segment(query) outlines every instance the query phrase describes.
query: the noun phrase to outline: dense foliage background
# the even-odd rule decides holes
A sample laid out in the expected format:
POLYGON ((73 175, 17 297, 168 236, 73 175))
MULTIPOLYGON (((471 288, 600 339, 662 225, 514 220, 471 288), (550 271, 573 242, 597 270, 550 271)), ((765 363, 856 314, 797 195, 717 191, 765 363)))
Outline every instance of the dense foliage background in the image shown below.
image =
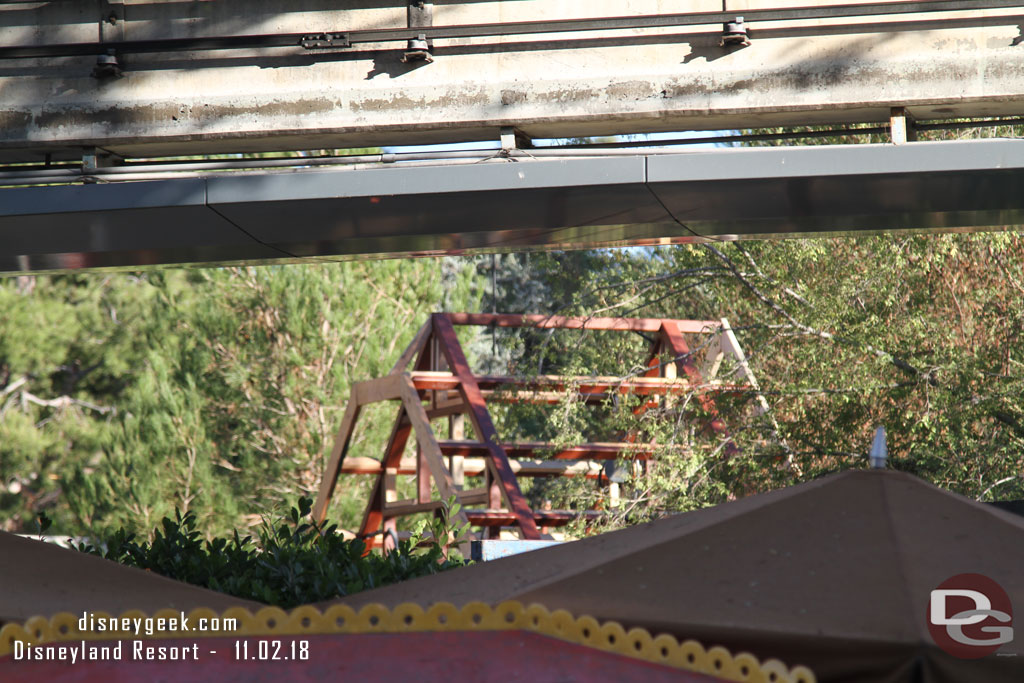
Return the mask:
MULTIPOLYGON (((1021 476, 1024 464, 1024 348, 1019 341, 1024 324, 1024 242, 1016 232, 933 236, 889 235, 880 237, 691 245, 644 252, 626 251, 544 256, 548 264, 532 263, 533 272, 548 273, 552 301, 570 301, 561 312, 705 319, 728 318, 746 352, 772 410, 763 417, 754 416, 752 395, 736 398, 724 412, 741 454, 726 458, 721 440, 700 431, 694 410, 653 412, 631 426, 668 446, 651 475, 633 482, 615 522, 637 521, 671 511, 709 504, 850 467, 863 467, 875 426, 888 428, 891 466, 921 476, 939 485, 982 500, 1024 498, 1021 476)), ((548 362, 571 368, 583 359, 603 373, 617 364, 619 376, 640 368, 620 364, 642 358, 643 339, 629 344, 568 333, 560 338, 533 333, 535 350, 543 346, 548 362)), ((581 404, 567 400, 547 427, 561 433, 627 426, 606 416, 597 424, 588 424, 581 404)), ((576 481, 561 482, 562 493, 543 490, 558 503, 600 502, 601 491, 576 481)), ((526 422, 511 412, 510 430, 526 422)), ((529 348, 520 337, 506 343, 529 348)))
MULTIPOLYGON (((122 527, 147 534, 176 509, 195 514, 199 527, 213 534, 259 523, 261 516, 315 489, 352 381, 385 374, 429 311, 443 306, 466 307, 472 288, 459 285, 460 273, 435 260, 155 271, 139 274, 96 274, 6 279, 0 282, 0 524, 6 530, 27 529, 38 511, 47 510, 57 532, 102 534, 122 527)), ((390 427, 367 419, 354 447, 358 450, 390 427)), ((362 506, 352 496, 338 496, 354 508, 362 506)))
MULTIPOLYGON (((630 482, 611 523, 620 524, 721 501, 848 467, 862 467, 875 425, 887 426, 892 465, 981 500, 1023 498, 1024 355, 1020 341, 1024 320, 1024 242, 1016 232, 980 234, 918 235, 738 243, 449 259, 10 278, 0 283, 0 524, 7 530, 31 530, 36 513, 46 510, 60 533, 101 534, 122 526, 146 535, 177 508, 195 515, 197 528, 213 534, 257 523, 261 513, 314 491, 352 381, 385 374, 430 311, 443 309, 711 319, 728 318, 747 352, 772 412, 754 416, 752 395, 733 397, 720 406, 741 454, 727 458, 720 438, 701 429, 694 400, 635 419, 626 403, 587 412, 571 396, 549 411, 517 405, 494 411, 505 435, 569 441, 634 428, 667 447, 650 476, 630 482)), ((635 371, 646 340, 634 335, 484 331, 465 339, 480 369, 625 375, 635 371)), ((530 495, 564 508, 595 505, 603 495, 592 480, 536 485, 530 495)), ((357 524, 369 478, 344 480, 331 516, 347 528, 357 524)), ((362 420, 353 454, 375 455, 393 416, 385 411, 362 420)))

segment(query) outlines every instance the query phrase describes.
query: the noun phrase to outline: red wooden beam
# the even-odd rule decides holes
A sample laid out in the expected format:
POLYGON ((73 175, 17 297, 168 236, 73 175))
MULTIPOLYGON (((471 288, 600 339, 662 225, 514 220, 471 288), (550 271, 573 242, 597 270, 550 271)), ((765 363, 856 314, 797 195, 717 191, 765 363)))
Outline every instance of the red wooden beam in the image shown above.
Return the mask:
POLYGON ((478 438, 487 445, 492 472, 520 528, 524 539, 538 540, 540 536, 529 506, 519 487, 506 455, 499 443, 497 433, 476 380, 463 353, 450 319, 445 315, 432 314, 434 335, 453 373, 459 380, 459 391, 466 404, 478 438))
POLYGON ((365 536, 380 529, 385 521, 383 510, 386 494, 386 488, 387 468, 399 469, 401 462, 401 457, 412 429, 411 423, 405 419, 405 411, 403 406, 398 411, 385 452, 373 491, 366 506, 362 523, 360 527, 359 536, 365 536))
MULTIPOLYGON (((626 443, 592 443, 569 447, 555 447, 551 444, 539 442, 500 444, 506 455, 513 458, 532 458, 581 460, 637 459, 649 459, 652 453, 644 447, 626 443)), ((458 455, 470 457, 485 457, 489 452, 485 443, 468 441, 443 440, 438 442, 443 455, 458 455)))
MULTIPOLYGON (((603 470, 595 467, 582 468, 581 465, 588 464, 590 459, 583 461, 576 461, 571 459, 549 460, 511 459, 509 463, 518 477, 549 477, 553 476, 566 477, 584 476, 589 479, 595 479, 603 476, 603 470)), ((380 461, 369 457, 347 458, 341 469, 342 474, 365 475, 379 475, 382 470, 380 461)), ((464 464, 464 473, 466 477, 479 477, 486 474, 486 464, 478 460, 470 460, 464 464)), ((414 475, 418 472, 414 461, 403 460, 396 473, 400 475, 414 475)), ((644 453, 637 455, 631 455, 628 459, 644 460, 649 458, 649 454, 644 453)), ((486 454, 485 449, 481 446, 482 453, 486 454)))
MULTIPOLYGON (((743 386, 719 384, 705 387, 696 382, 697 390, 693 382, 670 378, 641 376, 629 378, 578 376, 572 377, 549 375, 527 377, 482 375, 475 378, 480 391, 495 391, 505 387, 527 390, 562 392, 569 388, 583 395, 631 394, 644 395, 683 395, 695 390, 703 392, 725 392, 747 389, 743 386)), ((412 380, 417 390, 448 391, 458 388, 460 379, 453 374, 442 372, 412 372, 412 380)), ((499 401, 503 396, 495 394, 492 398, 499 401)), ((509 400, 515 399, 515 394, 509 394, 509 400)))
MULTIPOLYGON (((692 385, 698 386, 703 383, 703 379, 694 359, 690 355, 690 349, 683 338, 679 328, 674 321, 664 321, 661 333, 665 345, 676 359, 677 366, 685 375, 692 385)), ((725 448, 726 455, 731 457, 739 453, 739 449, 731 438, 724 422, 720 417, 715 403, 707 393, 697 393, 697 399, 701 406, 711 418, 709 426, 714 432, 728 439, 725 448)))
MULTIPOLYGON (((664 319, 589 317, 572 317, 534 314, 462 313, 437 314, 443 315, 456 325, 471 325, 507 327, 529 327, 545 329, 578 329, 647 332, 654 333, 659 332, 664 319)), ((721 321, 673 320, 684 333, 711 333, 721 327, 721 321)))

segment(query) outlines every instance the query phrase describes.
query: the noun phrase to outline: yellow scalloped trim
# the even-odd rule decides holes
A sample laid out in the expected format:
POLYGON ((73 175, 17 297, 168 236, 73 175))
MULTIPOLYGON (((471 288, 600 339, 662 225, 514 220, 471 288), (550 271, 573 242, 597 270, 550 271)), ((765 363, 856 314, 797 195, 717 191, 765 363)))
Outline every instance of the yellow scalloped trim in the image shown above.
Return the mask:
MULTIPOLYGON (((288 612, 276 607, 264 607, 254 614, 241 607, 230 608, 219 615, 221 619, 236 618, 239 628, 234 631, 188 631, 189 637, 292 635, 351 633, 390 633, 456 630, 526 630, 585 646, 642 660, 714 676, 741 683, 816 683, 815 675, 803 665, 790 669, 776 659, 761 662, 749 653, 732 654, 720 645, 707 649, 694 640, 679 641, 667 634, 652 636, 646 629, 634 628, 627 631, 617 621, 600 622, 592 616, 575 617, 563 609, 552 611, 536 603, 525 607, 517 601, 507 601, 493 607, 481 602, 471 602, 459 608, 449 603, 437 603, 426 609, 414 603, 403 603, 391 609, 379 604, 370 604, 357 611, 346 605, 335 605, 322 612, 311 606, 301 606, 288 612)), ((79 631, 77 615, 60 613, 50 618, 35 616, 22 624, 9 623, 0 630, 0 657, 11 653, 14 641, 36 644, 74 640, 111 640, 125 637, 124 633, 79 631)), ((197 608, 186 615, 190 621, 219 616, 212 608, 197 608)), ((168 631, 146 635, 132 635, 132 639, 182 638, 182 631, 168 631)), ((152 617, 178 617, 180 613, 173 610, 159 610, 152 617)), ((144 612, 133 610, 122 614, 120 618, 147 618, 144 612)), ((109 614, 96 611, 95 616, 110 618, 109 614)))

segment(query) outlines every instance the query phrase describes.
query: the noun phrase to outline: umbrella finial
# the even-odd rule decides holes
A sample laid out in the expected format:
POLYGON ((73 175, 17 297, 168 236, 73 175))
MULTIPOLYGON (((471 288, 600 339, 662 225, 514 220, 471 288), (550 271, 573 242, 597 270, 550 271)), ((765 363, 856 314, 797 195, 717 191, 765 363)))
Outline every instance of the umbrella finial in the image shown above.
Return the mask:
POLYGON ((887 452, 886 435, 884 426, 879 426, 876 431, 869 456, 870 464, 873 469, 886 469, 887 452))

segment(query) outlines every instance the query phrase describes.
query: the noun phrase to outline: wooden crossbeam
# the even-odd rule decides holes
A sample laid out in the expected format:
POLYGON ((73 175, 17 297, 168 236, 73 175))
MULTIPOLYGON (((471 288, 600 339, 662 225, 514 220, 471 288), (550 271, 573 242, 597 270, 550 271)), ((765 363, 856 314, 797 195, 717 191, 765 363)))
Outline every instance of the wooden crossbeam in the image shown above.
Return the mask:
MULTIPOLYGON (((528 327, 544 329, 575 329, 646 332, 655 333, 660 331, 663 319, 616 318, 600 317, 573 317, 531 314, 531 315, 487 313, 472 314, 468 313, 434 314, 443 315, 455 325, 469 325, 507 327, 515 328, 528 327)), ((673 320, 683 333, 713 333, 721 326, 720 321, 673 320)))
POLYGON ((362 406, 367 404, 391 400, 397 400, 401 398, 401 384, 397 379, 396 375, 388 375, 381 378, 362 381, 353 384, 352 393, 356 396, 358 403, 362 406))
POLYGON ((518 525, 523 539, 539 540, 540 533, 532 516, 532 512, 518 485, 515 475, 510 466, 506 455, 499 444, 497 433, 475 378, 462 351, 450 318, 435 313, 432 317, 434 335, 449 366, 459 381, 458 389, 469 410, 469 414, 478 438, 487 445, 489 469, 518 525))
MULTIPOLYGON (((541 457, 554 460, 568 459, 573 460, 612 460, 621 458, 628 459, 649 459, 654 445, 650 444, 644 445, 617 442, 613 443, 591 443, 568 447, 557 447, 552 444, 543 442, 501 443, 502 448, 510 458, 530 458, 541 457)), ((459 455, 471 457, 482 457, 488 455, 487 444, 472 441, 438 440, 441 452, 445 455, 459 455)))
MULTIPOLYGON (((546 527, 564 526, 579 518, 583 518, 590 521, 598 518, 601 513, 597 511, 580 511, 538 510, 533 513, 533 519, 536 523, 546 527)), ((517 517, 508 511, 487 509, 485 510, 467 510, 467 516, 472 524, 476 526, 491 527, 509 526, 517 522, 517 517)))
MULTIPOLYGON (((385 518, 397 517, 425 512, 432 512, 443 508, 447 501, 437 500, 422 502, 411 500, 405 500, 387 504, 382 512, 385 518)), ((457 496, 458 502, 463 505, 472 504, 486 504, 488 497, 488 491, 484 488, 478 488, 459 492, 457 496)), ((465 512, 461 511, 457 517, 463 523, 468 523, 465 512)))
MULTIPOLYGON (((571 377, 556 375, 544 375, 528 377, 482 375, 476 377, 478 388, 492 399, 500 398, 497 393, 487 393, 506 387, 522 390, 538 389, 557 392, 564 391, 568 388, 580 394, 600 394, 675 395, 686 394, 692 391, 721 392, 744 390, 745 386, 718 383, 704 386, 703 382, 693 382, 691 377, 675 378, 641 376, 623 379, 614 377, 586 376, 571 377)), ((416 371, 410 374, 416 389, 422 391, 448 391, 458 389, 459 378, 449 372, 416 371)))
MULTIPOLYGON (((371 457, 350 457, 346 458, 341 468, 341 473, 346 474, 371 475, 379 475, 382 469, 381 461, 371 457)), ((402 459, 397 470, 397 474, 402 475, 412 475, 416 474, 417 462, 413 459, 402 459)))
MULTIPOLYGON (((524 391, 516 392, 480 390, 487 403, 512 404, 557 405, 566 400, 566 394, 562 392, 550 391, 524 391)), ((461 399, 454 401, 447 401, 441 398, 438 402, 438 407, 428 409, 428 414, 432 419, 457 414, 463 414, 468 412, 461 399)), ((599 404, 609 399, 612 395, 603 393, 577 395, 573 399, 588 405, 599 404)), ((649 400, 644 403, 648 407, 653 407, 657 405, 656 401, 649 400)))
MULTIPOLYGON (((590 460, 530 460, 510 458, 509 463, 514 473, 519 477, 550 476, 563 476, 567 477, 582 476, 589 478, 598 478, 604 470, 601 464, 590 460)), ((345 458, 340 473, 359 475, 379 475, 382 469, 380 461, 369 457, 345 458)), ((472 458, 463 462, 463 474, 468 477, 479 477, 485 474, 487 466, 483 459, 472 458)), ((396 473, 400 475, 417 475, 417 461, 413 459, 402 459, 396 473)))

